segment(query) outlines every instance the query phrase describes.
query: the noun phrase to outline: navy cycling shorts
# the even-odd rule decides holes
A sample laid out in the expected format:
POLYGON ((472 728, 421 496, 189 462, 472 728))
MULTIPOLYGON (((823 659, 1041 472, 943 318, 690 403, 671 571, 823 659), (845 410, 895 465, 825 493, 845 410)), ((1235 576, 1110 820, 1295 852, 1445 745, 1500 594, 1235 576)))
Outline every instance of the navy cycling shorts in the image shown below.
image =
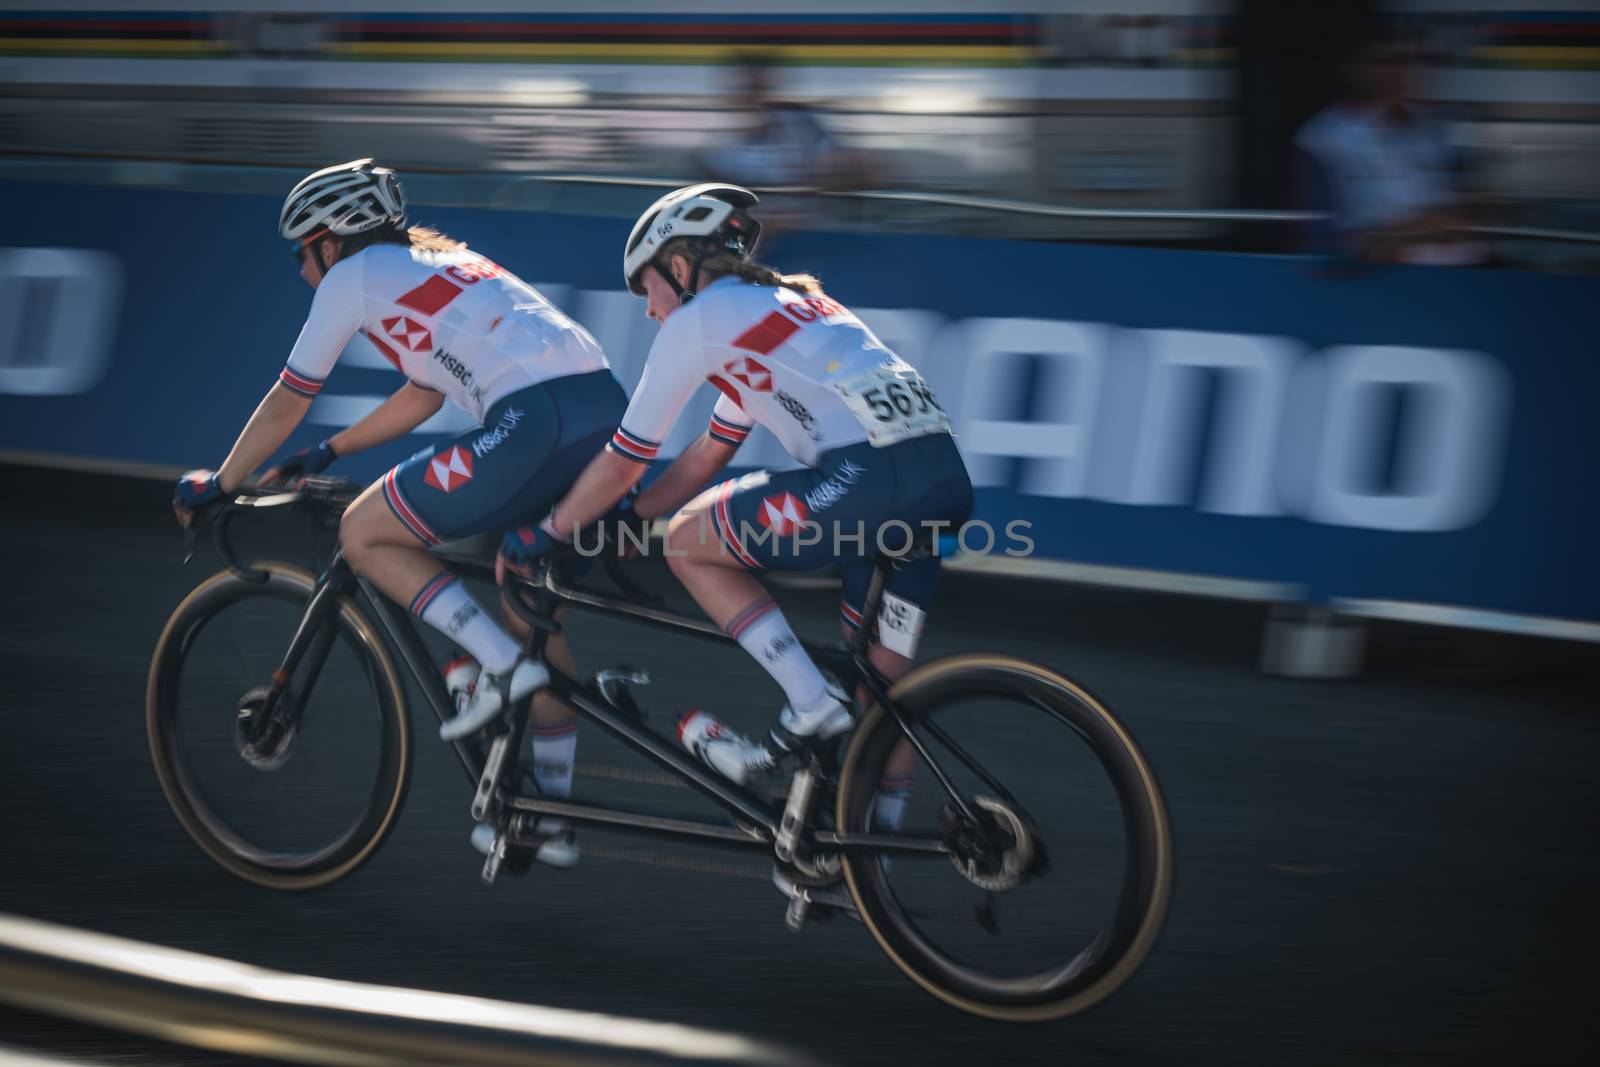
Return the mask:
POLYGON ((626 395, 609 370, 553 378, 505 396, 486 413, 483 426, 444 443, 420 451, 388 472, 383 479, 384 496, 394 514, 422 543, 433 545, 479 533, 497 531, 544 515, 565 495, 580 473, 611 438, 626 408, 626 395))
MULTIPOLYGON (((943 532, 952 533, 971 516, 972 488, 965 466, 949 434, 934 434, 879 448, 864 443, 831 450, 822 456, 816 468, 776 472, 759 471, 718 485, 711 512, 716 532, 726 550, 752 570, 805 570, 838 564, 842 580, 842 619, 849 627, 858 628, 877 553, 902 554, 913 535, 928 535, 924 523, 948 523, 943 532)), ((886 576, 885 591, 924 614, 930 608, 939 575, 940 558, 931 555, 902 561, 886 576)))

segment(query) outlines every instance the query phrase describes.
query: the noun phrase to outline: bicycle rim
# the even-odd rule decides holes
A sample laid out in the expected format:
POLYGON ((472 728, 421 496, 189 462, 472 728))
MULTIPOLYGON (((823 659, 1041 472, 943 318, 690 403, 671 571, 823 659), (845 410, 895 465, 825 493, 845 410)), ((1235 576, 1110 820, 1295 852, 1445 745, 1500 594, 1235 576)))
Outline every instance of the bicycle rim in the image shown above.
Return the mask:
POLYGON ((401 688, 388 652, 364 616, 347 600, 341 600, 336 638, 284 764, 268 773, 248 764, 238 751, 234 725, 239 700, 250 688, 266 683, 315 582, 310 574, 282 564, 262 563, 270 582, 261 587, 223 571, 199 585, 173 613, 158 642, 147 687, 147 725, 153 762, 167 799, 192 838, 217 862, 246 880, 280 889, 311 889, 345 876, 371 857, 391 828, 402 805, 409 778, 411 747, 401 688), (249 623, 248 638, 218 642, 217 634, 239 629, 236 613, 249 623))
MULTIPOLYGON (((847 881, 867 928, 896 965, 932 995, 973 1014, 1010 1021, 1043 1021, 1082 1012, 1112 993, 1128 979, 1153 946, 1169 900, 1174 866, 1170 828, 1154 775, 1126 729, 1086 690, 1058 674, 1010 657, 971 654, 933 662, 902 678, 890 692, 963 797, 1011 848, 994 850, 1027 868, 1021 876, 997 860, 975 871, 981 886, 947 858, 894 857, 886 870, 874 855, 856 854, 844 863, 847 881), (1013 812, 1024 831, 1013 835, 1005 812, 1013 812)), ((876 707, 863 718, 841 772, 837 803, 848 832, 870 830, 885 764, 901 733, 891 715, 876 707)), ((902 826, 906 834, 931 836, 955 809, 929 768, 919 760, 902 826)))

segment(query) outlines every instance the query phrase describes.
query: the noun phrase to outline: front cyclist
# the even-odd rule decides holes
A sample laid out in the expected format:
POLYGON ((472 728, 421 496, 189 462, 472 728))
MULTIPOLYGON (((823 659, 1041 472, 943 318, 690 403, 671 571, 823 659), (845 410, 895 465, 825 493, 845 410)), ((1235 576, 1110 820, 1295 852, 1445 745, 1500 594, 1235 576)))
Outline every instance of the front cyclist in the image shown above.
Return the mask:
MULTIPOLYGON (((437 412, 447 397, 479 427, 409 458, 369 487, 343 515, 339 544, 353 568, 459 645, 483 668, 471 696, 439 731, 446 740, 463 737, 491 721, 507 703, 523 698, 547 682, 546 668, 521 656, 520 647, 426 548, 444 541, 507 527, 519 518, 549 509, 612 434, 627 400, 593 337, 511 273, 433 230, 407 226, 402 190, 393 172, 364 159, 318 171, 297 183, 282 206, 279 234, 290 241, 303 278, 316 290, 308 318, 277 382, 254 412, 220 470, 188 472, 179 482, 175 503, 185 524, 193 510, 230 492, 282 445, 303 418, 348 341, 359 331, 408 381, 372 413, 267 475, 269 480, 322 471, 334 458, 404 436, 437 412)), ((571 711, 543 697, 535 702, 535 765, 566 765, 565 780, 546 792, 564 793, 570 787, 571 711)))
MULTIPOLYGON (((765 740, 756 745, 728 733, 684 737, 704 761, 739 783, 816 741, 841 734, 852 726, 849 697, 826 682, 752 571, 810 569, 838 562, 843 578, 842 614, 847 636, 859 622, 878 544, 899 548, 907 536, 884 525, 960 524, 971 512, 971 484, 945 417, 915 370, 882 344, 856 316, 826 296, 810 275, 782 276, 749 260, 761 227, 747 212, 757 197, 736 185, 705 184, 680 189, 656 201, 637 222, 624 249, 624 275, 631 292, 647 298, 647 315, 662 324, 638 387, 614 437, 540 527, 509 533, 503 551, 515 563, 605 513, 644 472, 690 395, 707 381, 721 392, 707 431, 637 498, 632 509, 642 517, 668 514, 695 497, 668 525, 668 563, 702 608, 766 668, 789 698, 765 740), (769 429, 804 469, 750 474, 695 495, 729 460, 757 422, 769 429)), ((907 671, 939 573, 936 555, 903 562, 889 578, 873 661, 891 679, 907 671)), ((879 823, 897 824, 906 781, 881 783, 879 823)), ((908 774, 913 765, 909 747, 891 771, 908 774)))

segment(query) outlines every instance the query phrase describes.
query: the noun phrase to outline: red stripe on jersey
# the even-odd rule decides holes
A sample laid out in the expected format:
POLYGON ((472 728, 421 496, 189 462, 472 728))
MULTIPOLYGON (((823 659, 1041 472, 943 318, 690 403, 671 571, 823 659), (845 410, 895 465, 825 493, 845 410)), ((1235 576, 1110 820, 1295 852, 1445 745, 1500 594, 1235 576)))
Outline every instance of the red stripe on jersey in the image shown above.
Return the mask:
POLYGON ((769 353, 782 344, 799 329, 799 325, 778 311, 770 313, 763 319, 732 342, 733 347, 764 355, 769 353))
POLYGON ((654 459, 659 449, 659 445, 653 445, 629 434, 620 428, 615 433, 609 445, 615 450, 630 458, 647 462, 654 459))
POLYGON ((364 335, 393 366, 397 370, 401 370, 400 358, 393 348, 377 335, 370 331, 363 331, 364 335))
POLYGON ((462 287, 439 275, 433 275, 423 284, 398 298, 396 304, 416 311, 431 317, 461 293, 462 287))
POLYGON ((716 375, 711 375, 706 379, 743 411, 742 401, 736 388, 724 379, 716 375))
POLYGON ((285 366, 280 373, 280 379, 289 389, 306 396, 313 396, 319 392, 323 385, 322 381, 305 376, 294 371, 291 367, 285 366))
POLYGON ((732 423, 713 415, 710 421, 710 432, 720 435, 735 443, 742 442, 751 432, 752 427, 732 423))

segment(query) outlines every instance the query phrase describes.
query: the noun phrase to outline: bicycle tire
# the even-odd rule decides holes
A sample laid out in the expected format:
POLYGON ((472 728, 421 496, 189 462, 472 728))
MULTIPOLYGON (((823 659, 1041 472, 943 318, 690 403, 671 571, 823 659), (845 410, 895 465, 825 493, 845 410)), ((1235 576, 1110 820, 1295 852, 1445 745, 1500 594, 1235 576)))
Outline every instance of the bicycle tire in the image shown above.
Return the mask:
MULTIPOLYGON (((890 696, 912 725, 926 720, 941 705, 977 695, 1003 692, 1056 714, 1087 740, 1112 780, 1129 838, 1124 877, 1113 930, 1103 951, 1075 973, 1064 966, 1059 981, 1030 988, 1016 982, 985 979, 933 947, 896 903, 879 866, 866 854, 844 854, 843 866, 848 888, 865 926, 882 949, 905 974, 933 996, 972 1014, 1001 1021, 1038 1022, 1063 1018, 1087 1010, 1124 984, 1152 949, 1167 911, 1173 880, 1173 844, 1164 802, 1152 771, 1129 733, 1096 698, 1071 680, 1032 663, 1000 655, 968 654, 937 660, 911 671, 891 688, 890 696)), ((875 705, 863 717, 847 750, 838 782, 836 807, 846 832, 868 833, 873 796, 887 757, 903 733, 882 705, 875 705)))
POLYGON ((222 609, 251 597, 269 597, 303 605, 308 601, 316 582, 311 573, 283 563, 266 561, 252 565, 268 575, 266 583, 256 584, 224 569, 199 584, 179 605, 165 625, 152 656, 146 696, 146 726, 153 765, 166 798, 185 829, 205 853, 230 872, 250 882, 279 890, 305 890, 323 886, 346 876, 371 859, 392 828, 403 805, 410 779, 413 747, 403 688, 389 651, 369 619, 348 597, 341 598, 335 622, 365 660, 379 707, 382 733, 379 767, 366 807, 353 829, 332 845, 309 855, 272 854, 251 847, 212 810, 187 771, 175 738, 177 683, 192 636, 222 609))

